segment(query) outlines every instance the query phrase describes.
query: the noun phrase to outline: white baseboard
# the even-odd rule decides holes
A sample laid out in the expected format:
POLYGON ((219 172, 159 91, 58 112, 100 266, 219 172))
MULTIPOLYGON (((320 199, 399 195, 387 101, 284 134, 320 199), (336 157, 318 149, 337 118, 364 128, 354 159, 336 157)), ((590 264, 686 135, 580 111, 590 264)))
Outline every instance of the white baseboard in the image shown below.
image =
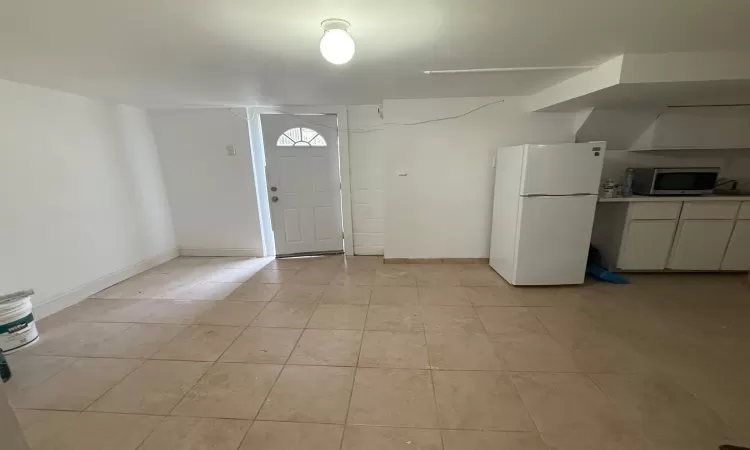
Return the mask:
POLYGON ((78 287, 68 292, 52 298, 39 305, 34 305, 33 311, 35 319, 38 320, 48 316, 65 308, 73 305, 100 291, 156 266, 172 259, 178 256, 177 249, 173 249, 137 263, 115 272, 109 274, 78 287))
POLYGON ((215 257, 263 257, 263 250, 256 248, 189 248, 179 247, 179 256, 215 257))
POLYGON ((354 247, 354 255, 384 255, 384 247, 354 247))

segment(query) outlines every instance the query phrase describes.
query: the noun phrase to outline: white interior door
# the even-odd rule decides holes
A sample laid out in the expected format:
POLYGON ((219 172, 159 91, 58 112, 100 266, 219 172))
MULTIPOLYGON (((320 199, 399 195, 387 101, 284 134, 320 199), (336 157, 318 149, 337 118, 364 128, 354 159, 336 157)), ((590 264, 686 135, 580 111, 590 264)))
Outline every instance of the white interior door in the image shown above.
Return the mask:
POLYGON ((277 255, 339 251, 343 251, 343 237, 337 125, 337 115, 312 115, 296 116, 284 114, 262 114, 261 120, 266 161, 267 184, 275 246, 277 255))

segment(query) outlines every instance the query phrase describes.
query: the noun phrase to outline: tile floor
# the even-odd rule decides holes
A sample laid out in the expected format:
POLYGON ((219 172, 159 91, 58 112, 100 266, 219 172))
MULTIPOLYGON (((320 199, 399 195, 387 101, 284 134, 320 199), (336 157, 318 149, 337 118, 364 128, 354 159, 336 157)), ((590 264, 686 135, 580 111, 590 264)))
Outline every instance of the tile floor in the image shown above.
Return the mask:
POLYGON ((512 288, 485 265, 384 265, 378 257, 286 259, 179 258, 125 281, 39 322, 42 341, 9 357, 15 378, 8 384, 11 401, 33 450, 154 450, 158 449, 267 450, 367 450, 716 449, 719 443, 750 444, 750 295, 744 275, 633 275, 629 286, 594 284, 563 288, 512 288))

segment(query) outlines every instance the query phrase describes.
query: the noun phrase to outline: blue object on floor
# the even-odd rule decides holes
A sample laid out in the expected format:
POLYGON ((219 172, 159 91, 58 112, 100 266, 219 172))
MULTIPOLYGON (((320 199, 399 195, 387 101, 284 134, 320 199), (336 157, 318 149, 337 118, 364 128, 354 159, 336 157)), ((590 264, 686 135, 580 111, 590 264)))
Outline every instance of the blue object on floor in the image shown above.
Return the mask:
POLYGON ((630 284, 627 280, 619 275, 608 271, 601 266, 597 264, 588 264, 586 268, 586 273, 600 280, 616 284, 630 284))

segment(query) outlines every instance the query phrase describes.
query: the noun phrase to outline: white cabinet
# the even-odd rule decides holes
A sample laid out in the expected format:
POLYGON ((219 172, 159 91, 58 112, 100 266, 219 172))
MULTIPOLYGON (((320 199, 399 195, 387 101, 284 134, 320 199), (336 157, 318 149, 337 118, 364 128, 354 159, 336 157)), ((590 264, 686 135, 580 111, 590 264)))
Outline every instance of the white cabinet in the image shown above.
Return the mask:
POLYGON ((734 227, 734 220, 719 220, 688 219, 680 221, 672 250, 671 256, 667 268, 677 270, 720 270, 725 251, 734 227))
POLYGON ((750 270, 750 220, 737 220, 736 224, 733 231, 723 260, 721 266, 721 270, 750 270))
POLYGON ((672 244, 676 226, 676 220, 631 220, 628 225, 622 243, 617 264, 621 270, 664 270, 666 266, 672 244))
POLYGON ((638 271, 657 271, 666 270, 689 271, 750 271, 750 200, 724 197, 720 199, 706 198, 698 200, 690 198, 683 201, 637 201, 600 202, 597 208, 591 242, 600 252, 605 265, 611 270, 638 271))

